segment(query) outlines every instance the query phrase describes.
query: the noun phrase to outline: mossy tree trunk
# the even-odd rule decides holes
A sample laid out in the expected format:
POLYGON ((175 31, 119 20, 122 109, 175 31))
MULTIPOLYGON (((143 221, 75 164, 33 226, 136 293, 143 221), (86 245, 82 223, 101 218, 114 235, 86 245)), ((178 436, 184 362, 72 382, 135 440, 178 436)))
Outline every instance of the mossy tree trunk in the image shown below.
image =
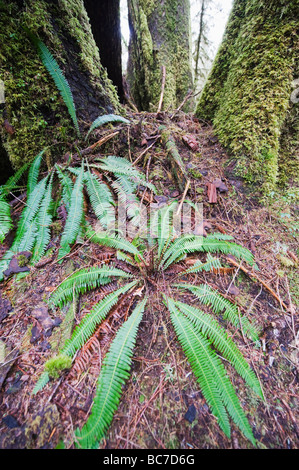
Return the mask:
MULTIPOLYGON (((174 108, 178 106, 192 88, 191 45, 190 18, 190 9, 189 0, 162 0, 158 2, 151 0, 128 0, 129 22, 131 36, 129 46, 128 81, 132 95, 139 110, 157 111, 160 98, 163 78, 163 65, 166 71, 163 105, 163 109, 174 108)), ((191 105, 190 100, 184 110, 191 105)))
MULTIPOLYGON (((35 35, 44 42, 61 67, 70 85, 73 95, 80 127, 83 132, 94 119, 102 114, 114 112, 119 113, 121 109, 115 87, 108 78, 106 71, 101 63, 99 52, 92 34, 90 22, 82 0, 68 0, 40 1, 26 0, 6 1, 0 0, 0 82, 4 82, 5 101, 0 110, 0 137, 2 144, 14 168, 19 168, 24 162, 32 160, 44 147, 48 147, 52 157, 52 161, 61 156, 62 152, 76 140, 76 133, 66 107, 54 83, 23 28, 24 25, 35 35)), ((76 143, 80 146, 80 141, 76 143)))
POLYGON ((196 113, 199 118, 212 120, 220 140, 231 152, 237 161, 236 172, 249 182, 261 185, 264 192, 269 193, 279 180, 298 175, 298 103, 291 99, 293 81, 299 77, 298 60, 299 41, 298 34, 298 0, 235 0, 222 43, 220 47, 197 107, 196 113))

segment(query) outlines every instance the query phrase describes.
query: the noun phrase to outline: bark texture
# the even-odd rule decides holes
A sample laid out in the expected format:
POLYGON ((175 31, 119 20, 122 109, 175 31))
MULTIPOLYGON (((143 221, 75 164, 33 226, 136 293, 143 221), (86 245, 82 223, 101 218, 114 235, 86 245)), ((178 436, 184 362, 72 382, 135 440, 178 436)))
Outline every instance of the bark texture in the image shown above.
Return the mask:
POLYGON ((4 82, 5 102, 0 111, 0 136, 2 144, 15 170, 27 161, 31 161, 44 147, 48 146, 54 159, 68 142, 72 142, 76 137, 67 109, 54 83, 23 28, 25 26, 45 43, 62 69, 70 85, 73 95, 80 127, 83 129, 99 115, 114 112, 120 112, 120 106, 116 90, 101 63, 98 49, 93 37, 89 20, 82 0, 26 1, 0 1, 0 80, 4 82))
MULTIPOLYGON (((132 95, 139 109, 149 111, 156 111, 159 103, 163 75, 162 69, 163 65, 166 70, 166 75, 163 104, 163 109, 176 108, 182 101, 192 87, 190 16, 190 9, 189 0, 162 0, 158 2, 151 0, 129 0, 128 3, 130 31, 131 35, 129 47, 128 80, 132 95)), ((186 111, 191 105, 190 100, 185 107, 186 111)))
POLYGON ((293 80, 299 77, 298 62, 298 20, 299 4, 298 0, 235 0, 222 43, 195 112, 199 118, 212 120, 220 141, 228 148, 237 160, 237 173, 249 182, 261 185, 265 193, 269 193, 275 186, 279 178, 284 181, 287 177, 298 175, 298 104, 291 102, 292 84, 293 80))

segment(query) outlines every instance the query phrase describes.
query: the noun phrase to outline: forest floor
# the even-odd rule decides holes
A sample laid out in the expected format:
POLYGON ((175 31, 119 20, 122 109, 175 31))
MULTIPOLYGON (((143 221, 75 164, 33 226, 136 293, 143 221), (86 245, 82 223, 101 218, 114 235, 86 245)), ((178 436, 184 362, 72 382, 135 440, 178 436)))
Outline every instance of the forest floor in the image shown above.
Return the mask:
MULTIPOLYGON (((132 115, 133 124, 128 128, 98 131, 97 139, 108 140, 97 151, 104 155, 126 156, 145 172, 147 177, 159 189, 155 201, 160 204, 172 199, 181 200, 184 192, 174 177, 173 164, 160 138, 160 125, 165 125, 171 133, 190 179, 190 185, 186 197, 194 202, 202 203, 206 232, 216 231, 232 235, 235 241, 252 251, 259 269, 256 278, 250 276, 242 265, 233 265, 219 274, 207 274, 210 284, 240 306, 240 311, 256 322, 261 331, 260 345, 251 343, 232 327, 231 332, 240 349, 257 374, 265 396, 264 403, 246 388, 241 378, 226 364, 233 383, 251 426, 259 449, 298 449, 298 315, 297 310, 299 298, 297 271, 298 263, 298 221, 295 202, 291 189, 284 197, 273 194, 272 200, 263 203, 234 173, 234 165, 217 140, 210 125, 180 112, 171 119, 165 112, 158 115, 142 113, 132 115)), ((44 265, 32 268, 30 273, 22 279, 10 278, 0 285, 0 340, 6 347, 5 361, 0 359, 0 449, 34 448, 53 449, 63 440, 65 448, 73 448, 74 430, 85 422, 90 411, 103 355, 109 342, 132 302, 130 298, 126 299, 101 343, 101 350, 94 349, 93 354, 78 362, 57 381, 51 381, 35 396, 32 391, 47 359, 51 356, 50 344, 59 334, 59 325, 49 328, 48 321, 64 315, 64 311, 48 312, 45 301, 56 286, 69 274, 80 267, 97 263, 113 263, 115 256, 113 250, 87 242, 75 245, 62 264, 57 264, 55 256, 46 260, 44 265)), ((99 446, 104 449, 241 449, 253 447, 233 424, 231 440, 224 435, 207 405, 178 343, 165 309, 154 293, 138 334, 131 375, 125 386, 120 404, 106 438, 99 446)), ((106 293, 103 288, 81 296, 76 322, 106 293)), ((56 255, 60 238, 53 233, 51 245, 56 255)), ((12 242, 9 236, 0 249, 0 257, 12 242)), ((14 216, 18 217, 22 204, 14 204, 14 216)))

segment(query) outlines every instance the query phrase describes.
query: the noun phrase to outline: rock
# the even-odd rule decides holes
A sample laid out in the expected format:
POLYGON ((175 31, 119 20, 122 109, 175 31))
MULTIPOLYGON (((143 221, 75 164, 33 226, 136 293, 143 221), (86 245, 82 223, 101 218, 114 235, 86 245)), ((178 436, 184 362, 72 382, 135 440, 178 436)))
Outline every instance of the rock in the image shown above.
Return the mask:
POLYGON ((184 417, 185 419, 191 423, 195 420, 196 414, 196 409, 194 404, 193 404, 191 405, 190 405, 184 417))

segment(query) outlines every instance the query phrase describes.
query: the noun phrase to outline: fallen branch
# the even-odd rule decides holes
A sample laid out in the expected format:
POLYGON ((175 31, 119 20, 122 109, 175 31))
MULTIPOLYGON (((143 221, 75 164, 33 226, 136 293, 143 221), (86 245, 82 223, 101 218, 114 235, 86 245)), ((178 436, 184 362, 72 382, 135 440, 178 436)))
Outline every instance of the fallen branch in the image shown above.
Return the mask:
POLYGON ((163 127, 162 129, 161 138, 162 142, 165 144, 167 151, 168 158, 172 169, 172 173, 180 191, 183 192, 186 186, 188 180, 187 173, 184 166, 183 162, 179 153, 177 147, 173 138, 171 135, 170 131, 163 127))
POLYGON ((285 304, 273 290, 270 286, 269 286, 261 279, 257 276, 241 265, 236 261, 230 257, 226 257, 227 261, 232 264, 236 267, 241 270, 247 275, 251 278, 253 278, 264 286, 278 302, 281 306, 282 307, 287 311, 289 310, 288 306, 285 304))

